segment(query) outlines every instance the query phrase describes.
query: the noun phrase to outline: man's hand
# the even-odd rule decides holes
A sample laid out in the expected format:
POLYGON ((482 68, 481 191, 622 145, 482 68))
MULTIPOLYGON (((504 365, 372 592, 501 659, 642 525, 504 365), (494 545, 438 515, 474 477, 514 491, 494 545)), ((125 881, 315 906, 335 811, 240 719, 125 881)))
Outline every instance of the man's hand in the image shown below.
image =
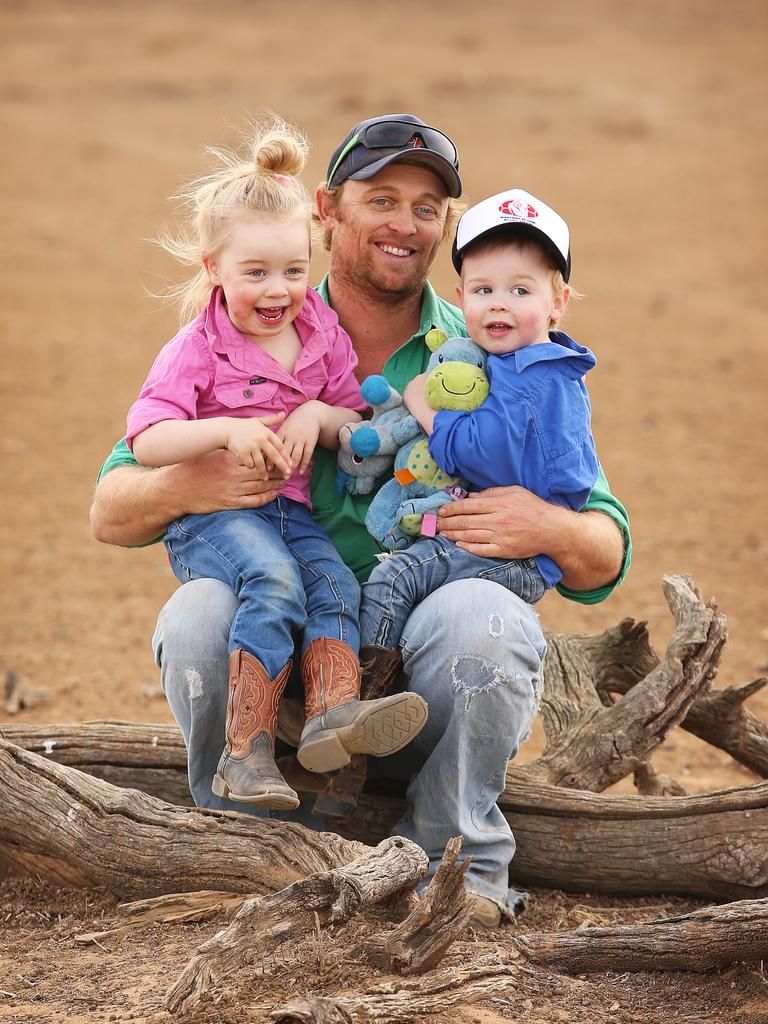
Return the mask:
POLYGON ((277 470, 263 470, 241 465, 234 454, 224 449, 219 449, 167 468, 172 473, 181 509, 177 515, 194 514, 209 514, 217 511, 250 508, 259 508, 275 498, 279 489, 284 483, 284 475, 277 470))
POLYGON ((544 553, 554 560, 563 573, 562 583, 574 590, 590 590, 609 585, 619 576, 624 555, 624 538, 618 526, 608 515, 598 511, 577 512, 546 502, 520 486, 491 488, 444 506, 438 512, 439 532, 467 551, 486 557, 523 559, 544 553))
POLYGON ((439 532, 465 550, 486 557, 518 559, 529 558, 544 552, 542 533, 545 521, 551 510, 559 510, 520 486, 490 488, 444 506, 439 511, 439 532))
POLYGON ((268 466, 272 466, 287 479, 291 476, 293 469, 290 459, 280 436, 271 429, 271 425, 279 423, 283 418, 283 413, 265 417, 227 418, 224 436, 225 446, 243 467, 253 470, 264 480, 268 473, 268 466))
POLYGON ((276 432, 283 445, 285 453, 294 468, 298 468, 298 472, 303 475, 309 466, 325 419, 325 404, 318 401, 307 401, 289 414, 276 432))
POLYGON ((91 524, 94 537, 104 543, 126 546, 146 544, 162 536, 171 521, 187 514, 206 514, 229 509, 258 508, 273 500, 284 483, 283 475, 273 471, 266 476, 240 465, 232 454, 224 449, 217 449, 177 464, 155 469, 148 469, 142 466, 121 466, 104 476, 97 487, 91 511, 91 524))

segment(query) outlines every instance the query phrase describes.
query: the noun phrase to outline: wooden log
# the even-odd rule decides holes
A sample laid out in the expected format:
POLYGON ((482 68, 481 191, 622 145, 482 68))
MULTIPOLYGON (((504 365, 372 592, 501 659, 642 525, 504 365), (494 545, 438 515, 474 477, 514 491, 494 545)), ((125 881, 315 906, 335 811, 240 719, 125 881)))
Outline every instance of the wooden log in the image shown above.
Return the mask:
POLYGON ((608 796, 544 786, 534 795, 528 786, 508 785, 498 803, 514 831, 518 847, 509 872, 512 880, 520 883, 572 890, 624 894, 681 893, 716 899, 735 900, 768 895, 768 782, 695 796, 675 797, 608 796))
POLYGON ((471 860, 467 857, 460 866, 456 864, 462 843, 461 837, 453 837, 447 844, 443 858, 433 878, 418 903, 407 917, 394 930, 374 935, 365 940, 350 956, 355 959, 359 953, 380 970, 406 975, 416 974, 435 967, 450 946, 468 923, 472 909, 463 887, 464 876, 471 860))
POLYGON ((513 997, 523 977, 533 974, 516 953, 492 952, 479 953, 476 944, 462 944, 453 948, 462 954, 463 966, 439 968, 414 979, 405 979, 368 985, 365 992, 329 998, 298 998, 274 1009, 270 1016, 274 1024, 344 1024, 374 1020, 383 1024, 412 1024, 418 1018, 438 1014, 442 1020, 452 1008, 493 998, 513 997))
POLYGON ((547 968, 573 973, 613 971, 666 971, 671 970, 706 971, 736 962, 755 963, 768 959, 768 900, 761 899, 705 908, 680 916, 631 926, 595 927, 563 933, 530 933, 515 940, 519 949, 531 962, 547 968))
MULTIPOLYGON (((761 677, 742 685, 713 690, 698 697, 680 724, 682 728, 710 744, 729 753, 734 759, 761 777, 768 777, 768 726, 744 705, 745 701, 765 687, 768 682, 768 678, 761 677)), ((605 679, 605 692, 624 694, 635 684, 627 675, 621 677, 605 679)))
POLYGON ((316 833, 297 824, 232 813, 174 807, 134 790, 119 789, 79 771, 52 762, 0 740, 0 859, 20 873, 36 873, 61 884, 86 886, 101 885, 120 895, 147 896, 205 889, 251 893, 274 891, 306 875, 339 867, 360 855, 365 848, 331 833, 316 833))
POLYGON ((194 1005, 230 973, 269 954, 281 944, 293 938, 305 936, 319 919, 320 924, 346 922, 361 908, 374 905, 398 893, 410 890, 426 875, 429 865, 428 857, 415 843, 400 837, 392 837, 373 849, 368 849, 347 865, 328 872, 314 874, 291 885, 280 892, 246 901, 230 925, 201 946, 166 995, 166 1007, 171 1012, 194 1005))
MULTIPOLYGON (((600 791, 636 770, 661 743, 671 728, 682 720, 698 694, 707 687, 718 666, 727 635, 726 618, 711 604, 704 604, 689 576, 668 576, 661 583, 677 625, 662 661, 628 691, 623 700, 605 708, 598 692, 610 660, 605 644, 596 644, 593 638, 570 637, 560 634, 550 634, 542 708, 547 747, 543 755, 527 766, 510 765, 507 780, 518 784, 551 784, 569 788, 600 791)), ((615 638, 636 649, 635 637, 620 634, 615 638)), ((647 664, 650 660, 648 649, 643 652, 647 664)))
MULTIPOLYGON (((768 782, 697 797, 646 797, 597 795, 553 787, 510 784, 498 802, 514 831, 518 848, 510 868, 514 882, 568 890, 616 893, 681 893, 716 899, 741 899, 766 894, 761 851, 768 842, 768 782)), ((263 822, 249 816, 175 808, 152 812, 155 858, 163 850, 162 864, 147 872, 147 881, 124 879, 104 848, 85 874, 76 831, 67 816, 76 801, 87 811, 92 829, 100 835, 120 822, 121 845, 128 844, 133 810, 113 818, 104 812, 105 826, 92 819, 87 800, 78 798, 75 789, 58 777, 42 785, 35 769, 20 782, 8 769, 20 770, 25 763, 0 759, 0 780, 5 796, 0 805, 0 863, 17 873, 38 874, 59 884, 73 886, 106 885, 121 894, 139 896, 205 888, 251 893, 260 889, 254 882, 251 850, 261 828, 274 836, 265 849, 279 848, 281 833, 273 828, 292 829, 287 823, 263 822), (200 876, 193 827, 206 834, 203 844, 209 850, 217 834, 232 853, 231 871, 217 870, 213 860, 206 878, 200 876), (170 842, 176 820, 190 820, 170 842), (16 831, 13 843, 4 841, 9 828, 16 831), (38 816, 29 812, 36 803, 41 808, 38 816), (27 826, 44 829, 42 838, 27 826)), ((385 838, 404 810, 404 800, 364 793, 354 815, 333 827, 346 838, 370 844, 385 838)), ((294 875, 281 873, 287 868, 274 869, 273 891, 300 875, 298 864, 294 875)), ((139 794, 121 796, 127 807, 144 807, 139 794)), ((323 850, 329 850, 332 837, 328 832, 323 850)), ((59 768, 65 780, 69 770, 59 768)))
MULTIPOLYGON (((38 754, 51 761, 78 769, 121 788, 136 789, 162 800, 181 806, 195 806, 188 788, 186 752, 181 733, 175 725, 149 724, 110 720, 92 722, 44 725, 0 724, 0 738, 38 754)), ((278 765, 287 781, 298 791, 321 793, 328 785, 327 777, 303 770, 293 755, 278 757, 278 765)))

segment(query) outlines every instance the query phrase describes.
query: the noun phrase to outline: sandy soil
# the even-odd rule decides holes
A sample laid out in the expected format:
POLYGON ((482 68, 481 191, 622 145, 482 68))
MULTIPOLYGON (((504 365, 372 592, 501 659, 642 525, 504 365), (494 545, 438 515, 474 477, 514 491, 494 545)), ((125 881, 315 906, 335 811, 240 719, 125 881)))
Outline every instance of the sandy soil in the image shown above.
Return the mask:
MULTIPOLYGON (((5 158, 0 169, 2 248, 0 423, 3 489, 0 657, 29 687, 49 689, 52 700, 15 715, 22 722, 121 718, 168 722, 148 644, 157 610, 175 586, 161 550, 112 550, 91 540, 86 516, 97 468, 123 430, 124 416, 158 348, 175 330, 174 313, 151 297, 176 270, 147 241, 174 217, 165 199, 184 178, 205 168, 203 146, 235 140, 235 127, 262 105, 298 122, 314 143, 308 183, 322 178, 328 153, 353 122, 378 110, 411 110, 452 132, 459 145, 468 200, 517 184, 549 199, 572 223, 575 285, 587 296, 572 313, 569 330, 595 350, 600 364, 590 377, 595 433, 606 473, 632 515, 636 559, 627 582, 604 605, 586 609, 550 595, 541 606, 545 626, 594 633, 626 616, 648 620, 655 643, 664 645, 672 625, 659 586, 663 573, 690 572, 705 595, 714 595, 729 618, 731 636, 719 685, 748 681, 768 669, 768 542, 765 537, 767 403, 765 399, 764 208, 765 10, 747 0, 616 5, 606 0, 547 0, 519 12, 500 0, 489 0, 475 15, 454 0, 362 8, 337 0, 318 6, 298 0, 287 8, 224 0, 106 5, 4 0, 0 7, 0 100, 5 158)), ((0 990, 0 1020, 124 1019, 142 1003, 128 992, 121 963, 135 960, 154 981, 169 969, 175 942, 189 951, 199 938, 174 933, 154 965, 155 935, 143 946, 135 939, 104 960, 73 945, 71 934, 89 925, 94 906, 49 888, 7 882, 0 892, 10 911, 1 917, 0 990), (108 1016, 89 1016, 87 975, 118 974, 108 1016), (42 927, 34 978, 24 970, 14 944, 20 930, 36 935, 42 927), (58 972, 40 981, 53 959, 58 972)), ((615 1020, 667 1020, 705 1019, 712 1021, 761 1020, 744 973, 734 978, 623 980, 614 987, 628 996, 615 1020)), ((693 792, 748 782, 752 776, 723 755, 677 730, 655 760, 693 792)), ((608 1020, 614 982, 601 981, 606 1003, 588 1002, 584 1015, 557 1016, 558 994, 543 988, 529 1019, 608 1020)), ((454 275, 445 252, 433 276, 437 288, 450 297, 454 275)), ((756 713, 768 714, 768 695, 751 701, 756 713)))

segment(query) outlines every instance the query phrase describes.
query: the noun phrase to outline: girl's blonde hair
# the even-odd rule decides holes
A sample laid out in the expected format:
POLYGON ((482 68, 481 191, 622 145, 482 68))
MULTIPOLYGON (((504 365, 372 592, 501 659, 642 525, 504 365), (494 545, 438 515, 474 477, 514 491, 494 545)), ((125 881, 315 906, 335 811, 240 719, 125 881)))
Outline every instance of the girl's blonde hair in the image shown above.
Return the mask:
POLYGON ((167 289, 166 297, 178 304, 182 324, 195 316, 209 301, 212 286, 202 260, 217 255, 227 242, 232 225, 240 218, 261 214, 268 217, 286 217, 297 211, 305 211, 310 234, 311 197, 305 187, 296 177, 304 169, 309 149, 307 139, 293 126, 272 115, 266 122, 248 125, 248 141, 241 151, 210 147, 205 150, 222 164, 220 169, 189 182, 173 196, 184 203, 188 212, 187 224, 175 235, 165 234, 157 240, 159 245, 182 264, 196 269, 193 277, 167 289))

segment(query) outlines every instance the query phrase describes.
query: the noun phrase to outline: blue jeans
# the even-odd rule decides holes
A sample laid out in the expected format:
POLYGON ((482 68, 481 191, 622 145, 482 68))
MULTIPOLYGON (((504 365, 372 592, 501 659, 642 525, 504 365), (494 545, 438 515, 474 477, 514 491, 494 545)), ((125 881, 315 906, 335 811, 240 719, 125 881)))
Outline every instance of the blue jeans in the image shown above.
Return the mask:
POLYGON ((499 584, 530 604, 536 603, 546 592, 546 584, 534 560, 507 560, 486 558, 467 552, 448 539, 438 536, 434 538, 418 538, 406 549, 396 552, 379 562, 363 586, 360 619, 361 644, 397 648, 411 612, 428 596, 447 583, 472 578, 488 580, 499 584))
POLYGON ((205 515, 188 515, 170 524, 165 540, 173 570, 181 582, 204 578, 216 579, 229 586, 239 600, 229 631, 229 650, 242 649, 257 657, 271 678, 276 677, 294 653, 295 637, 303 630, 302 653, 314 639, 322 637, 343 641, 357 652, 359 648, 358 616, 360 588, 352 572, 346 567, 325 531, 314 522, 307 507, 290 499, 280 497, 258 509, 223 511, 205 515))
MULTIPOLYGON (((537 707, 545 645, 538 618, 532 607, 493 581, 476 579, 447 583, 415 608, 403 630, 404 687, 423 696, 430 708, 426 726, 412 743, 390 758, 369 758, 369 776, 409 779, 406 813, 393 831, 417 842, 430 857, 430 875, 436 868, 449 837, 464 836, 463 854, 473 856, 465 880, 467 890, 490 898, 507 913, 519 902, 520 894, 508 885, 508 867, 515 850, 514 835, 495 802, 504 787, 507 764, 528 734, 537 707)), ((231 589, 216 580, 200 579, 181 586, 161 611, 153 643, 163 688, 187 746, 190 793, 199 806, 245 812, 249 808, 214 796, 209 787, 219 757, 226 713, 228 634, 239 603, 231 589)))

